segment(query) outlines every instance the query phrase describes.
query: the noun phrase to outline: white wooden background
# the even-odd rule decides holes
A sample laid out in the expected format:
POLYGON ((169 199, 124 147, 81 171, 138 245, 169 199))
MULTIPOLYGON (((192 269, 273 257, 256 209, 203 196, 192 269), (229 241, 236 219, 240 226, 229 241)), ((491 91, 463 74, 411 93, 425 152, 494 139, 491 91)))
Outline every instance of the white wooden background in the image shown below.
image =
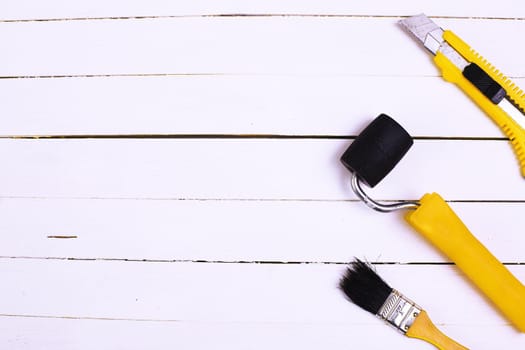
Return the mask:
POLYGON ((430 345, 404 337, 346 300, 336 287, 342 271, 354 256, 370 260, 387 281, 423 306, 446 333, 473 349, 524 349, 525 336, 517 332, 464 278, 460 272, 405 224, 401 214, 379 214, 358 203, 348 187, 348 174, 337 160, 356 134, 381 111, 397 119, 416 138, 415 145, 399 165, 372 193, 377 199, 415 199, 432 190, 442 194, 481 241, 525 282, 523 215, 525 208, 525 183, 509 145, 491 121, 455 87, 442 81, 428 54, 395 24, 401 17, 425 12, 442 26, 453 30, 524 88, 525 84, 525 4, 520 0, 480 1, 348 1, 338 0, 320 1, 122 1, 3 0, 0 4, 0 116, 0 349, 430 349, 430 345))

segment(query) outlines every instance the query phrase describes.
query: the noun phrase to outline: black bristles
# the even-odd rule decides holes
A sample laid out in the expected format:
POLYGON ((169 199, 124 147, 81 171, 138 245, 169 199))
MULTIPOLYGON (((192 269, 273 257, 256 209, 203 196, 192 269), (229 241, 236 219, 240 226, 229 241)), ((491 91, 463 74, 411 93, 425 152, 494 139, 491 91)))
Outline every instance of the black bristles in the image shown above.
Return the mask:
POLYGON ((347 269, 345 274, 339 284, 340 289, 344 292, 348 299, 365 310, 375 315, 384 303, 392 291, 392 288, 372 269, 370 265, 356 258, 347 269))

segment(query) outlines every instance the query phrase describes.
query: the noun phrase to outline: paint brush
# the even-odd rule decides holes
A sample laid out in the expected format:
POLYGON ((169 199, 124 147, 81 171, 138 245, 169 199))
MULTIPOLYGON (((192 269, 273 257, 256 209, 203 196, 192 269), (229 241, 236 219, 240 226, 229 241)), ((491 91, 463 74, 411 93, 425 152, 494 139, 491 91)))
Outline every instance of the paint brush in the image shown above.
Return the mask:
POLYGON ((372 269, 370 265, 356 258, 347 269, 340 282, 339 286, 349 300, 363 309, 377 316, 409 337, 421 339, 432 344, 437 348, 443 350, 454 350, 467 349, 444 334, 433 324, 428 315, 422 308, 396 290, 392 288, 372 269))

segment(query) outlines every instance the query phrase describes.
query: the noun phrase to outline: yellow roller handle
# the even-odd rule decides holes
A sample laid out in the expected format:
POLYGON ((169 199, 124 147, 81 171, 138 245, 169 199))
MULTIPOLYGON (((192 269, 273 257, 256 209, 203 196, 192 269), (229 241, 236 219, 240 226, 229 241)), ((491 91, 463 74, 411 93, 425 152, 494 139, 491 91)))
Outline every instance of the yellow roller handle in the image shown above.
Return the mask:
POLYGON ((454 341, 439 330, 433 323, 428 316, 428 314, 423 310, 417 317, 406 333, 406 336, 423 340, 434 345, 437 349, 444 350, 468 350, 467 348, 454 341))
POLYGON ((407 222, 436 247, 462 270, 465 274, 521 332, 525 332, 525 286, 511 274, 509 270, 490 253, 472 234, 441 196, 435 193, 423 195, 418 209, 409 212, 406 216, 407 222))
MULTIPOLYGON (((465 78, 459 68, 454 65, 448 58, 439 51, 434 57, 434 62, 440 69, 444 79, 455 84, 459 87, 491 118, 510 140, 515 153, 518 159, 522 176, 525 177, 525 130, 511 117, 502 109, 491 101, 482 93, 469 81, 465 78)), ((498 71, 482 57, 474 51, 464 42, 452 32, 447 30, 443 33, 443 38, 468 61, 476 64, 480 67, 495 81, 502 86, 510 100, 517 106, 525 111, 525 93, 516 86, 510 79, 506 77, 498 71)))

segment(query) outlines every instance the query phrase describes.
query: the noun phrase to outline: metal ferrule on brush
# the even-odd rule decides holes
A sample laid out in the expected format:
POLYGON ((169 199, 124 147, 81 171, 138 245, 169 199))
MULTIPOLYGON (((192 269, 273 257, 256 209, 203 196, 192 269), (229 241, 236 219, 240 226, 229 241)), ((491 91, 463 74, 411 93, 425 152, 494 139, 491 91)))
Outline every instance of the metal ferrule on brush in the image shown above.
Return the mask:
POLYGON ((402 332, 403 334, 406 333, 422 310, 419 306, 396 290, 394 288, 391 293, 378 311, 377 316, 402 332))

